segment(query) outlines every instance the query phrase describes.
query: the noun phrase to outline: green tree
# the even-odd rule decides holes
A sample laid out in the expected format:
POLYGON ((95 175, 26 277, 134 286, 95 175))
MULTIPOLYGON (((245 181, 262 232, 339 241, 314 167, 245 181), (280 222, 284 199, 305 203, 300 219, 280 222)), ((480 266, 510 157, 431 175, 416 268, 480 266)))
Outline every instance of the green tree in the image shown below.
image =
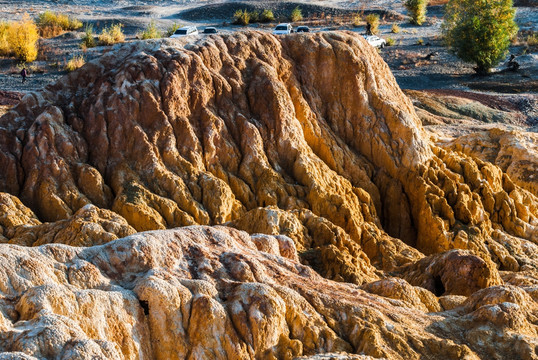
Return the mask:
POLYGON ((175 32, 175 31, 181 27, 181 25, 175 22, 170 26, 169 26, 166 32, 166 37, 168 37, 172 36, 175 32))
POLYGON ((150 39, 161 38, 162 36, 162 32, 157 28, 155 20, 151 20, 149 24, 147 25, 146 29, 139 34, 139 37, 144 40, 150 39))
POLYGON ((422 25, 426 19, 426 14, 427 10, 428 0, 406 0, 404 4, 408 11, 411 18, 411 23, 418 25, 422 25))
POLYGON ((370 32, 373 34, 377 34, 378 32, 378 28, 380 23, 380 19, 379 15, 373 13, 366 16, 366 22, 370 27, 370 32))
POLYGON ((507 52, 511 39, 516 35, 518 28, 514 20, 515 12, 512 0, 450 0, 446 6, 443 27, 443 32, 446 44, 458 57, 467 62, 476 63, 475 71, 480 74, 486 74, 503 59, 507 52))
POLYGON ((96 43, 93 31, 93 25, 89 24, 87 24, 84 30, 84 36, 82 37, 82 41, 80 46, 84 49, 85 48, 92 48, 96 46, 96 43))
POLYGON ((273 13, 271 10, 265 9, 260 16, 260 21, 263 22, 270 22, 274 21, 275 18, 273 13))
POLYGON ((244 10, 237 10, 234 14, 234 21, 233 23, 237 25, 241 25, 245 26, 249 24, 250 22, 250 14, 246 9, 244 10))
POLYGON ((302 12, 300 8, 298 7, 297 7, 293 9, 290 15, 290 21, 294 22, 301 21, 303 18, 302 12))

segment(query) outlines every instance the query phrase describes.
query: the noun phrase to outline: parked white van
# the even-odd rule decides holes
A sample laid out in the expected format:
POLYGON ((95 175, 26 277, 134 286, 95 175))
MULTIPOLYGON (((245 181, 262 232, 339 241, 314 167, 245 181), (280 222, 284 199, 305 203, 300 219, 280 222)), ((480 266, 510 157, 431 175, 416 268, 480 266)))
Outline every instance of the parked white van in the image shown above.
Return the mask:
POLYGON ((194 26, 186 26, 176 30, 171 36, 171 38, 175 38, 187 36, 192 35, 197 35, 199 34, 198 29, 194 26))
POLYGON ((289 34, 293 32, 293 28, 291 24, 287 23, 280 23, 282 24, 278 24, 273 31, 273 34, 276 35, 280 35, 289 34))

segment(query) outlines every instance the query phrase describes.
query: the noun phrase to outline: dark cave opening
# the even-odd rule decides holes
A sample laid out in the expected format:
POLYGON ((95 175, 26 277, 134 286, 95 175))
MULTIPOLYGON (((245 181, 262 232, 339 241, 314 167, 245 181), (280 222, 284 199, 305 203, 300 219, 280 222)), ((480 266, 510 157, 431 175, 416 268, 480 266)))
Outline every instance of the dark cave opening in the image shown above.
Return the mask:
POLYGON ((145 315, 149 315, 149 306, 148 301, 140 300, 139 299, 140 306, 143 308, 144 312, 145 315))
POLYGON ((436 296, 442 296, 445 292, 446 290, 440 276, 434 276, 433 280, 434 282, 434 291, 433 291, 436 296))

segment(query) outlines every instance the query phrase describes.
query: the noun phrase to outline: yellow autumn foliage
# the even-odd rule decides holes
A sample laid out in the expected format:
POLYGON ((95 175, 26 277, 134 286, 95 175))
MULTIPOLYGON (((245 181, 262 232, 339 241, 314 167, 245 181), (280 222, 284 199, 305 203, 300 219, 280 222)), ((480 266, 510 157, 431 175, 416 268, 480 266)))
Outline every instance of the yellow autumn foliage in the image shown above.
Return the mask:
POLYGON ((33 20, 32 20, 26 13, 20 21, 10 23, 7 28, 7 41, 9 45, 10 52, 18 59, 25 62, 32 62, 37 58, 38 50, 37 46, 39 35, 37 27, 33 20))
POLYGON ((11 51, 10 46, 8 40, 8 35, 9 23, 3 21, 1 22, 0 23, 0 56, 7 56, 9 55, 11 51))

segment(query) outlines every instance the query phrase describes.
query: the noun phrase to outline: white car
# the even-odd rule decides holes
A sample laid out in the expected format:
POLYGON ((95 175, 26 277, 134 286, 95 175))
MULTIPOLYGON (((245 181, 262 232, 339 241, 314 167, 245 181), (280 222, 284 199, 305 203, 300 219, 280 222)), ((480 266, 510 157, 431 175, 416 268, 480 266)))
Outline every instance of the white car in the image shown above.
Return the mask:
POLYGON ((171 38, 177 38, 192 35, 197 35, 199 34, 198 29, 194 26, 186 26, 176 30, 171 36, 171 38))
POLYGON ((280 23, 282 24, 278 24, 273 31, 273 34, 276 35, 282 35, 289 34, 293 32, 293 27, 288 23, 280 23))
POLYGON ((386 44, 386 41, 383 39, 377 36, 373 35, 363 35, 363 36, 367 42, 371 45, 375 47, 382 48, 384 48, 386 44))

